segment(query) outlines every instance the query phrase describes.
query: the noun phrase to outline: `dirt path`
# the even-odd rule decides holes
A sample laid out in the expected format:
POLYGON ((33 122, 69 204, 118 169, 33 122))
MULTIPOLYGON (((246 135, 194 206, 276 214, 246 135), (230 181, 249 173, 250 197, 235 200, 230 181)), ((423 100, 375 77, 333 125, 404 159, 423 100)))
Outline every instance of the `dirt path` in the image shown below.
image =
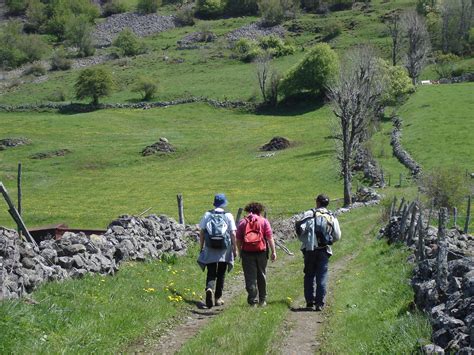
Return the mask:
MULTIPOLYGON (((326 312, 321 312, 307 311, 304 309, 305 305, 304 295, 293 303, 297 306, 292 308, 283 324, 281 329, 282 339, 281 343, 277 346, 272 348, 279 349, 275 352, 282 354, 292 354, 296 355, 307 354, 314 354, 320 347, 320 332, 321 325, 327 317, 326 312)), ((328 306, 330 306, 332 293, 336 281, 347 266, 347 265, 354 257, 352 254, 329 265, 329 281, 327 298, 328 302, 328 306)))
POLYGON ((231 273, 226 278, 225 287, 223 297, 225 304, 222 306, 209 309, 201 302, 197 302, 191 305, 182 316, 173 319, 163 326, 156 329, 143 339, 136 343, 131 345, 124 353, 145 353, 168 354, 174 354, 178 352, 185 343, 193 337, 208 323, 216 316, 223 312, 232 303, 236 296, 245 291, 243 272, 239 273, 231 273))

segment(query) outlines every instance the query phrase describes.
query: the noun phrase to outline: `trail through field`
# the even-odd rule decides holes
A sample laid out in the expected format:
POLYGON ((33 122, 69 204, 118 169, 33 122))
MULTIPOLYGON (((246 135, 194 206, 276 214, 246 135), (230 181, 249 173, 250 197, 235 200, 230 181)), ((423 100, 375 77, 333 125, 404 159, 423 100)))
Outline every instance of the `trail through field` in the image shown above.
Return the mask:
POLYGON ((144 353, 173 354, 177 353, 185 343, 198 333, 201 329, 215 317, 225 310, 232 302, 238 294, 244 292, 244 281, 243 272, 227 274, 226 278, 224 290, 222 299, 226 302, 223 306, 208 308, 201 301, 191 303, 191 307, 182 315, 172 320, 166 329, 158 328, 137 343, 131 345, 124 353, 144 353))
MULTIPOLYGON (((273 347, 276 353, 285 354, 313 354, 319 349, 321 340, 321 326, 328 314, 323 310, 322 312, 308 311, 304 308, 306 304, 303 295, 293 303, 298 306, 292 308, 282 326, 279 334, 282 334, 281 341, 273 347)), ((331 296, 337 279, 346 268, 348 263, 354 258, 354 255, 350 255, 329 265, 329 282, 327 296, 327 307, 331 305, 331 296)))

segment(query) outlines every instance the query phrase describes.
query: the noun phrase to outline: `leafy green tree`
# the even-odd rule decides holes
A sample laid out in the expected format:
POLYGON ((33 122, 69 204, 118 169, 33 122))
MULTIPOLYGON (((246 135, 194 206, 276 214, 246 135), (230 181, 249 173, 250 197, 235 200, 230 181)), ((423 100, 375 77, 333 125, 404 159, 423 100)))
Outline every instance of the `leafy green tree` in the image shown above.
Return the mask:
POLYGON ((261 14, 262 22, 265 26, 274 26, 281 23, 285 20, 296 17, 297 12, 299 9, 299 1, 289 0, 258 0, 258 6, 260 14, 261 14))
POLYGON ((120 32, 116 39, 114 40, 113 45, 119 49, 121 55, 128 56, 132 56, 140 54, 145 52, 146 48, 144 44, 135 34, 131 29, 127 28, 120 32))
POLYGON ((113 81, 110 72, 103 68, 88 68, 83 70, 82 70, 77 78, 74 86, 75 88, 76 98, 81 100, 87 98, 92 98, 92 104, 96 106, 99 102, 99 98, 104 97, 110 95, 113 88, 113 81))
POLYGON ((137 6, 137 10, 142 13, 148 14, 157 12, 158 9, 161 5, 161 0, 139 0, 137 6))
POLYGON ((393 66, 386 62, 385 60, 379 59, 379 67, 381 76, 385 82, 384 89, 381 102, 385 105, 393 105, 402 103, 409 95, 415 91, 415 88, 405 68, 398 66, 393 66))
POLYGON ((222 15, 224 9, 225 3, 221 0, 197 0, 196 7, 196 15, 202 18, 216 18, 222 15))
POLYGON ((86 15, 73 16, 66 24, 64 36, 68 43, 73 46, 75 46, 79 49, 78 56, 81 57, 85 57, 90 56, 94 54, 95 50, 92 37, 93 27, 86 15))
POLYGON ((303 58, 304 59, 288 72, 282 81, 280 89, 284 96, 292 96, 304 92, 308 92, 314 95, 323 95, 328 84, 336 75, 338 71, 339 63, 337 55, 328 44, 322 43, 317 45, 303 58))
POLYGON ((156 93, 158 87, 156 82, 153 80, 149 78, 143 77, 141 77, 135 85, 135 86, 132 91, 138 93, 142 94, 142 100, 144 101, 148 101, 152 99, 156 93))
POLYGON ((26 12, 27 21, 25 27, 30 31, 39 32, 41 28, 47 19, 46 8, 45 4, 39 0, 29 0, 28 5, 26 12))

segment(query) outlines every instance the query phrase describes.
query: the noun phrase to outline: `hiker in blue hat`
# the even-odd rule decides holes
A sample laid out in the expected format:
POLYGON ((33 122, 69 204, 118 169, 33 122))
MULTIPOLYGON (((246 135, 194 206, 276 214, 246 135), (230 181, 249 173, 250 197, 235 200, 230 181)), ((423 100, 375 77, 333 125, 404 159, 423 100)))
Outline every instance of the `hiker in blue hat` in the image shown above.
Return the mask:
POLYGON ((237 255, 236 241, 235 237, 237 229, 233 215, 223 209, 229 204, 224 193, 215 194, 214 201, 214 209, 207 211, 202 218, 200 222, 200 254, 197 261, 203 270, 207 269, 206 286, 205 290, 206 296, 206 307, 211 308, 214 306, 220 306, 224 304, 222 298, 225 276, 226 271, 232 271, 234 260, 237 255))

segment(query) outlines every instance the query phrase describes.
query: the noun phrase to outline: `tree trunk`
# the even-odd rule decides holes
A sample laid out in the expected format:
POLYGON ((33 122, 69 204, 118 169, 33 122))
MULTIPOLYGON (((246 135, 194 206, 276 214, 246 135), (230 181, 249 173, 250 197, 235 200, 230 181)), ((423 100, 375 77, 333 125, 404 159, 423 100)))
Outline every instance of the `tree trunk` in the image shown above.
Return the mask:
POLYGON ((344 206, 347 207, 351 205, 352 204, 351 191, 351 184, 350 167, 349 160, 347 157, 343 162, 343 169, 344 189, 344 206))

